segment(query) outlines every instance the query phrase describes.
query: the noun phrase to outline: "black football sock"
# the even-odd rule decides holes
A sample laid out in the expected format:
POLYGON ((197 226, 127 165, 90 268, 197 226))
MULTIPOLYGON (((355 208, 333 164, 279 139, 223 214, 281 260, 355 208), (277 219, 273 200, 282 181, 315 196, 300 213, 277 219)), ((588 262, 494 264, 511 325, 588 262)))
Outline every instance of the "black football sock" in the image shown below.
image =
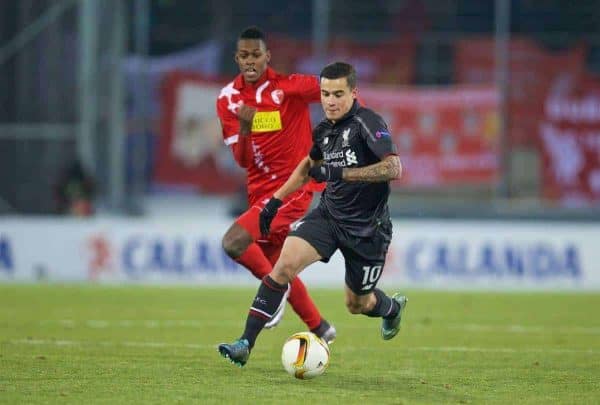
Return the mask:
POLYGON ((268 275, 263 278, 259 288, 250 308, 248 315, 244 332, 240 339, 247 339, 251 349, 254 345, 257 337, 264 326, 271 318, 278 308, 288 287, 287 283, 283 285, 277 283, 268 275))
POLYGON ((396 316, 399 310, 399 305, 396 301, 389 297, 382 291, 377 288, 373 291, 377 300, 377 301, 372 310, 363 314, 370 317, 375 317, 392 318, 396 316))

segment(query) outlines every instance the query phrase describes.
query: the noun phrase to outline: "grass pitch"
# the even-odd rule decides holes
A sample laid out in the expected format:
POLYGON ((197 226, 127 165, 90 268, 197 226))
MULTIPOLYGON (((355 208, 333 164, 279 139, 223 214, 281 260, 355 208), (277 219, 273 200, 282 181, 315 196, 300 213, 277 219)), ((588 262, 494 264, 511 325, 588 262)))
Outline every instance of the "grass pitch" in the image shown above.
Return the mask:
POLYGON ((379 320, 346 313, 341 290, 312 290, 313 295, 324 315, 338 328, 338 340, 331 346, 331 362, 326 374, 314 380, 298 381, 284 372, 280 362, 280 351, 286 336, 305 329, 289 306, 281 326, 262 333, 247 365, 240 369, 217 355, 216 344, 239 337, 254 289, 73 286, 47 285, 0 285, 0 403, 306 403, 393 404, 448 403, 600 403, 600 294, 482 293, 408 291, 409 301, 399 336, 388 342, 379 337, 379 320))

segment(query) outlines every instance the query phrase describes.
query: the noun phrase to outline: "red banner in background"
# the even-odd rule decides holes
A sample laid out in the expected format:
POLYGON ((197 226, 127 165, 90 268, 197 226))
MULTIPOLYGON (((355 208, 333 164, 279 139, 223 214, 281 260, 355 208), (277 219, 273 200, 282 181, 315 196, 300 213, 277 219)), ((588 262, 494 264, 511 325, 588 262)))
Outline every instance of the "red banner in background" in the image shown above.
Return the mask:
POLYGON ((359 96, 367 106, 381 114, 389 125, 399 151, 403 166, 403 177, 396 185, 424 186, 429 187, 463 184, 494 184, 499 176, 498 107, 498 95, 493 87, 475 87, 471 86, 446 89, 422 89, 388 90, 373 88, 360 88, 359 96))
MULTIPOLYGON (((544 113, 543 108, 545 95, 555 78, 564 74, 569 74, 582 71, 585 65, 586 50, 583 45, 566 51, 554 52, 544 48, 531 39, 515 38, 510 41, 509 50, 510 54, 509 121, 509 134, 512 145, 537 145, 538 124, 544 113)), ((455 67, 457 83, 486 84, 493 84, 495 68, 494 38, 479 38, 459 40, 455 47, 455 67)))
POLYGON ((229 150, 224 146, 215 109, 216 99, 223 85, 205 79, 198 74, 175 72, 168 75, 162 85, 161 131, 159 140, 154 180, 160 186, 182 186, 208 193, 233 193, 244 185, 244 174, 236 165, 229 150))
MULTIPOLYGON (((359 91, 359 96, 366 105, 383 115, 390 128, 398 146, 404 169, 402 180, 396 184, 431 187, 461 184, 492 184, 497 180, 499 169, 497 123, 498 97, 493 87, 470 87, 427 90, 419 89, 389 90, 365 87, 359 91)), ((155 172, 155 182, 160 185, 189 187, 208 193, 232 193, 244 185, 244 172, 236 166, 229 150, 223 143, 215 110, 215 102, 222 85, 205 79, 196 74, 172 73, 163 83, 161 129, 155 172)))
POLYGON ((600 80, 583 74, 561 76, 555 80, 545 99, 543 118, 539 125, 539 135, 543 153, 543 189, 545 197, 559 201, 562 205, 576 207, 586 206, 600 201, 600 80))

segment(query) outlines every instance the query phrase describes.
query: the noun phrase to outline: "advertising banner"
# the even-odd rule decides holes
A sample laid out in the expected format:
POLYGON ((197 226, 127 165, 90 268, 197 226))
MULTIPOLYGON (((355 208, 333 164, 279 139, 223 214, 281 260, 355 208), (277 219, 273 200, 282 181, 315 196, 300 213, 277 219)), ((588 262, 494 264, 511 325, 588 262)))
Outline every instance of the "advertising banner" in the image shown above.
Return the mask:
MULTIPOLYGON (((424 187, 447 186, 461 184, 492 184, 497 180, 499 171, 498 144, 498 95, 492 87, 465 86, 448 89, 387 89, 363 86, 358 94, 362 102, 384 116, 398 147, 404 168, 403 179, 394 186, 407 185, 424 187)), ((223 145, 215 109, 216 98, 220 89, 220 85, 194 74, 172 73, 165 82, 163 89, 163 113, 154 179, 156 184, 166 186, 182 186, 210 193, 226 194, 241 189, 244 184, 244 174, 234 161, 228 148, 223 145)))
MULTIPOLYGON (((256 285, 257 281, 246 270, 226 256, 221 247, 221 238, 229 224, 226 219, 204 218, 191 221, 179 219, 161 220, 122 220, 94 219, 87 221, 58 219, 4 220, 0 223, 0 280, 8 282, 89 282, 212 285, 256 285)), ((600 226, 596 224, 567 224, 563 223, 451 221, 394 221, 394 235, 381 281, 381 287, 392 286, 434 289, 553 290, 600 290, 600 249, 600 226)), ((318 262, 306 269, 301 276, 309 287, 343 287, 344 277, 343 257, 337 252, 328 264, 318 262)))

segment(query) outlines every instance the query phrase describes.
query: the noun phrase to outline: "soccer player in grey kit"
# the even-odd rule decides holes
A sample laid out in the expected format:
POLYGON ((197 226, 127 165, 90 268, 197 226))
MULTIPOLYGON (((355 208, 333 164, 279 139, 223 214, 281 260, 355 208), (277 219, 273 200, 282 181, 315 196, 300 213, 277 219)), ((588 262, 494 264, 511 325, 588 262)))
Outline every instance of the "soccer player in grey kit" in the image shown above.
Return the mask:
POLYGON ((389 182, 401 176, 401 164, 387 126, 381 117, 370 109, 362 107, 356 99, 356 72, 350 64, 337 62, 326 66, 320 74, 321 103, 326 117, 313 131, 313 145, 309 155, 300 162, 286 183, 277 190, 260 214, 260 226, 262 234, 268 234, 270 225, 285 197, 304 185, 312 178, 327 183, 318 206, 295 224, 285 241, 281 255, 270 274, 264 277, 251 306, 242 337, 230 344, 222 343, 218 349, 222 356, 241 366, 245 365, 259 333, 277 310, 291 280, 309 265, 319 260, 326 262, 339 248, 345 260, 345 305, 351 313, 382 318, 381 335, 384 340, 392 339, 399 331, 402 313, 407 303, 406 297, 398 293, 390 297, 376 287, 383 270, 386 255, 392 236, 392 226, 388 208, 389 182))

